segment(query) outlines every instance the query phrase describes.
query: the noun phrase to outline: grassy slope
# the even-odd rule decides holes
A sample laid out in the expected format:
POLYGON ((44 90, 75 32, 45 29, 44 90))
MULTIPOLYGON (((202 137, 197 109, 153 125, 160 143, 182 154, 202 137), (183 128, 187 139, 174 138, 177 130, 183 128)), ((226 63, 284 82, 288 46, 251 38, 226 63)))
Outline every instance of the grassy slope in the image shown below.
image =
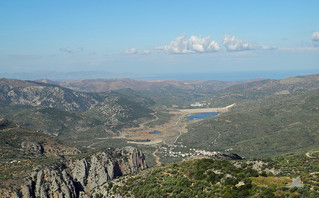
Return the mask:
POLYGON ((304 154, 298 155, 287 155, 265 160, 260 172, 258 172, 252 169, 254 162, 250 161, 236 161, 236 167, 232 162, 225 160, 201 159, 189 160, 160 167, 145 171, 127 179, 122 179, 119 186, 115 186, 109 183, 107 188, 112 192, 124 195, 132 194, 136 197, 232 197, 311 197, 315 197, 319 196, 318 175, 313 174, 319 171, 319 158, 309 158, 304 154), (300 176, 305 186, 302 188, 286 188, 291 182, 293 178, 300 176), (274 176, 270 173, 266 173, 267 168, 275 168, 273 167, 281 168, 280 173, 274 176), (239 182, 243 183, 240 187, 239 182))
POLYGON ((213 106, 225 106, 234 103, 238 103, 249 100, 257 100, 268 96, 275 95, 279 93, 292 93, 301 92, 309 90, 318 89, 319 85, 319 74, 315 74, 317 75, 312 75, 296 77, 292 78, 287 78, 280 80, 264 80, 247 83, 244 83, 232 86, 225 89, 217 92, 213 94, 209 101, 213 106))
POLYGON ((91 143, 90 140, 97 138, 103 138, 111 136, 124 127, 128 127, 136 125, 146 120, 154 118, 150 114, 152 111, 146 106, 153 101, 141 97, 127 98, 117 93, 112 92, 100 93, 84 93, 73 91, 69 89, 49 84, 27 81, 4 79, 0 79, 0 117, 4 117, 17 123, 22 126, 25 126, 51 135, 58 136, 67 141, 82 144, 86 146, 91 143))
POLYGON ((198 122, 192 125, 187 129, 190 131, 179 139, 183 144, 205 149, 210 150, 222 150, 232 148, 233 151, 247 157, 257 157, 277 155, 290 152, 307 150, 313 148, 318 147, 319 143, 319 93, 317 89, 311 91, 299 92, 288 95, 275 95, 252 101, 253 100, 246 101, 241 103, 230 112, 216 117, 198 122))

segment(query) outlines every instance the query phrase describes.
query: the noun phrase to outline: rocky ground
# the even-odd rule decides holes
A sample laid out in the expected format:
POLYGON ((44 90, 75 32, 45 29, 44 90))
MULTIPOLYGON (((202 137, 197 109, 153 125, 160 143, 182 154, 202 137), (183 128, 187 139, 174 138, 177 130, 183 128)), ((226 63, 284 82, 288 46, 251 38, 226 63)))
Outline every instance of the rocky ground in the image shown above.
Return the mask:
POLYGON ((4 189, 0 189, 0 193, 1 197, 60 197, 58 198, 67 197, 89 197, 91 193, 92 189, 101 185, 110 180, 120 176, 140 171, 147 167, 143 153, 132 147, 127 147, 120 149, 109 149, 92 154, 85 157, 76 156, 63 158, 60 159, 59 163, 46 167, 37 167, 25 178, 22 186, 15 189, 10 188, 4 189))

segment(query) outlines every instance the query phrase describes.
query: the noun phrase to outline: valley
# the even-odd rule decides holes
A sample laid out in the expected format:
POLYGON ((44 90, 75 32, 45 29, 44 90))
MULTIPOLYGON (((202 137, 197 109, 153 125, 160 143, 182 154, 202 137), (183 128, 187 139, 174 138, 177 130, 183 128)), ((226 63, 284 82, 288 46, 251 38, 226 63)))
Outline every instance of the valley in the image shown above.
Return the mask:
MULTIPOLYGON (((129 81, 131 88, 118 89, 123 81, 111 81, 120 84, 105 92, 88 92, 82 89, 84 84, 72 84, 72 90, 55 84, 7 79, 0 79, 0 145, 2 190, 2 194, 13 195, 20 186, 23 193, 29 188, 32 195, 44 196, 46 192, 54 195, 55 191, 40 191, 51 182, 42 179, 42 175, 53 180, 55 174, 64 174, 64 181, 57 180, 56 188, 68 187, 60 194, 93 195, 92 185, 99 189, 103 182, 110 186, 109 179, 121 178, 124 174, 140 172, 144 175, 149 173, 142 171, 147 168, 161 172, 161 166, 169 167, 170 172, 165 171, 156 176, 161 178, 168 174, 177 178, 184 177, 195 185, 199 184, 197 179, 213 176, 199 171, 191 176, 187 167, 195 165, 203 159, 214 159, 203 167, 209 167, 221 160, 231 161, 237 166, 243 168, 235 171, 244 173, 245 177, 229 172, 233 180, 227 179, 228 175, 220 174, 218 177, 222 186, 216 185, 208 180, 200 185, 207 187, 209 194, 217 188, 224 196, 227 188, 233 189, 232 185, 252 184, 246 187, 257 193, 265 193, 260 186, 270 186, 269 180, 278 184, 272 193, 282 195, 293 179, 299 178, 304 187, 298 183, 298 188, 303 189, 310 187, 315 190, 318 170, 314 164, 310 171, 302 169, 303 174, 297 172, 282 161, 283 157, 290 153, 307 156, 301 160, 316 162, 319 142, 319 74, 278 80, 267 80, 261 79, 242 82, 216 82, 194 81, 187 82, 169 81, 146 82, 144 86, 142 81, 129 81), (259 173, 246 168, 245 163, 251 163, 251 168, 259 173), (108 169, 107 173, 98 171, 97 169, 108 169), (30 185, 35 181, 39 182, 38 186, 30 185), (139 88, 131 89, 136 82, 139 88), (96 171, 91 169, 97 162, 96 171), (29 178, 26 184, 22 177, 29 178), (94 179, 93 174, 100 175, 94 179), (90 185, 84 182, 89 179, 90 185), (21 183, 15 181, 21 178, 21 183), (99 161, 102 157, 106 161, 99 161)), ((119 187, 105 186, 105 188, 117 193, 133 193, 119 187)), ((133 191, 136 187, 125 184, 133 191)), ((99 84, 95 79, 93 88, 99 84)), ((303 163, 294 158, 295 163, 303 163)), ((228 164, 229 168, 235 170, 233 166, 228 164)), ((307 193, 316 191, 307 189, 307 193)), ((240 190, 236 193, 248 193, 240 190)), ((90 81, 85 81, 89 87, 90 81)))
POLYGON ((88 149, 99 149, 102 145, 106 145, 114 139, 123 141, 130 145, 140 146, 138 147, 144 151, 144 147, 152 147, 156 150, 151 154, 155 157, 155 161, 150 164, 155 162, 158 166, 161 164, 160 160, 166 161, 176 161, 200 155, 203 156, 213 156, 217 154, 217 152, 193 149, 191 146, 184 146, 180 143, 176 144, 179 138, 183 134, 187 134, 187 129, 188 125, 195 123, 201 120, 201 118, 189 120, 188 116, 204 113, 213 113, 212 116, 214 116, 218 113, 224 113, 230 110, 236 104, 233 104, 225 107, 215 108, 182 109, 169 109, 170 119, 165 124, 159 125, 153 125, 152 122, 156 122, 159 119, 156 115, 156 113, 152 114, 155 118, 153 120, 149 120, 142 123, 137 127, 127 128, 120 132, 119 136, 104 138, 97 138, 91 141, 95 142, 87 146, 88 149))
POLYGON ((191 1, 81 1, 0 0, 0 198, 319 198, 319 4, 319 0, 298 1, 219 1, 215 0, 191 1))

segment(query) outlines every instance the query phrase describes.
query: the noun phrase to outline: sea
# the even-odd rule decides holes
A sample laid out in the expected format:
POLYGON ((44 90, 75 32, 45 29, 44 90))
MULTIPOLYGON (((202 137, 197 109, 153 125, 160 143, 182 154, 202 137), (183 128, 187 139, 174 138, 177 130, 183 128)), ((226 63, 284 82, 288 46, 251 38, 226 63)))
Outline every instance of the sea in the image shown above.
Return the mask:
POLYGON ((246 80, 262 78, 267 79, 273 79, 277 80, 289 77, 303 76, 313 74, 318 74, 319 70, 317 71, 267 71, 239 72, 225 72, 203 73, 178 73, 160 74, 156 74, 137 77, 136 77, 132 79, 147 80, 162 80, 166 79, 179 80, 207 80, 230 81, 242 81, 246 80))
POLYGON ((273 79, 277 80, 289 77, 302 76, 319 73, 319 69, 317 70, 303 70, 281 71, 235 71, 221 72, 191 73, 173 73, 151 74, 125 73, 115 73, 104 71, 87 71, 65 72, 59 72, 49 71, 26 73, 21 72, 13 73, 0 73, 0 78, 8 78, 24 80, 29 80, 48 79, 56 81, 70 80, 89 79, 112 79, 127 78, 139 80, 207 80, 230 81, 241 81, 260 78, 269 79, 273 79))

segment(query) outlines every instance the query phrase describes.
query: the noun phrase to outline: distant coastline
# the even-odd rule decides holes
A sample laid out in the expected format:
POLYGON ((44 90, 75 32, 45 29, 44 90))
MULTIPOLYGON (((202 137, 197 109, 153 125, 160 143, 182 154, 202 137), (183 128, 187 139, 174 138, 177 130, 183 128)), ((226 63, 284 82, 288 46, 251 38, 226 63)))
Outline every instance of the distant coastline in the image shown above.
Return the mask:
POLYGON ((277 79, 275 80, 291 77, 301 76, 319 73, 319 70, 296 70, 292 71, 233 71, 197 73, 178 73, 156 74, 145 74, 123 73, 113 73, 105 71, 87 71, 67 72, 63 72, 49 71, 45 72, 41 71, 37 72, 30 72, 0 73, 0 78, 6 78, 24 80, 30 80, 49 79, 55 81, 75 80, 84 79, 113 79, 128 78, 138 80, 207 80, 230 81, 241 81, 260 78, 269 79, 277 79))
POLYGON ((244 71, 228 72, 218 72, 196 73, 180 73, 162 74, 158 74, 151 76, 134 78, 134 79, 145 80, 165 79, 186 80, 207 80, 230 81, 241 81, 260 78, 269 79, 273 79, 277 80, 289 77, 303 76, 306 75, 315 74, 319 73, 319 70, 315 70, 301 71, 297 70, 299 71, 259 71, 253 72, 255 71, 248 72, 244 71))

